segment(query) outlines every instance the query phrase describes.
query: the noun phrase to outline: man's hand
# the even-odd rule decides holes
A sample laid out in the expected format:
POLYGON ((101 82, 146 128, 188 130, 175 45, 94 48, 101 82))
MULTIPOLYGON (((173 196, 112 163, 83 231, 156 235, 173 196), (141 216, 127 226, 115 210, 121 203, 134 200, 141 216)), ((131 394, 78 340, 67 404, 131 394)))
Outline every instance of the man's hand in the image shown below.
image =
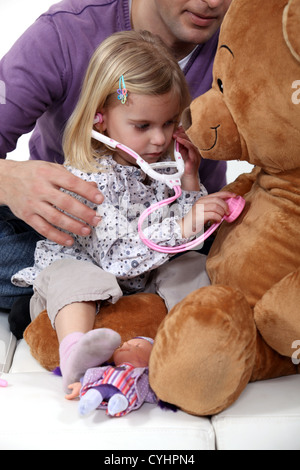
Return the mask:
POLYGON ((70 235, 59 230, 62 229, 77 235, 88 236, 91 230, 90 226, 97 226, 101 219, 96 212, 71 196, 60 190, 62 188, 77 194, 97 205, 103 203, 104 197, 94 183, 87 182, 73 175, 61 165, 39 161, 32 161, 20 162, 5 160, 0 160, 0 203, 9 206, 13 213, 32 227, 43 236, 61 245, 71 246, 74 240, 70 235), (81 220, 76 220, 72 216, 81 220))

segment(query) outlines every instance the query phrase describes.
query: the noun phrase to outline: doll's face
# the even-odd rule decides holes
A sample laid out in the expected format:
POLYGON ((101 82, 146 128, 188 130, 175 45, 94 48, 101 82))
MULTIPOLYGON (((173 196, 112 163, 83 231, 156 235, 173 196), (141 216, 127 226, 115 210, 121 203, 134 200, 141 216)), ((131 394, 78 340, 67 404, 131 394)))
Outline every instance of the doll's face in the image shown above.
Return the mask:
POLYGON ((116 366, 117 366, 125 362, 131 363, 134 367, 147 367, 149 363, 150 356, 152 349, 152 344, 148 341, 144 339, 140 338, 136 338, 126 342, 114 352, 113 359, 116 366))

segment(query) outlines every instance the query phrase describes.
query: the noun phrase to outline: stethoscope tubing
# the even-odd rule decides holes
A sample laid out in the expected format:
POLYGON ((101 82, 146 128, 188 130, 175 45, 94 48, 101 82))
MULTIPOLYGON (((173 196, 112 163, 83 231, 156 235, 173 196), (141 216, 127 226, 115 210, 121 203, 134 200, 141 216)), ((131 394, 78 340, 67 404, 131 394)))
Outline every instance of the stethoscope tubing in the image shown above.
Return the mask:
POLYGON ((184 244, 173 246, 167 246, 157 245, 146 237, 142 229, 143 222, 154 212, 160 208, 171 204, 180 197, 182 193, 181 186, 181 178, 184 172, 184 162, 179 150, 179 145, 175 140, 174 151, 175 162, 160 162, 150 165, 143 158, 130 148, 92 129, 92 137, 110 148, 115 149, 117 148, 127 153, 135 159, 138 166, 150 177, 164 183, 174 190, 174 196, 154 204, 144 211, 141 215, 138 222, 138 233, 143 243, 151 249, 161 253, 174 254, 194 249, 199 248, 204 242, 221 224, 225 220, 232 222, 240 214, 244 207, 245 203, 244 198, 238 197, 231 216, 224 216, 220 223, 212 224, 210 228, 203 234, 184 244), (177 167, 177 173, 170 175, 158 173, 154 168, 177 167))

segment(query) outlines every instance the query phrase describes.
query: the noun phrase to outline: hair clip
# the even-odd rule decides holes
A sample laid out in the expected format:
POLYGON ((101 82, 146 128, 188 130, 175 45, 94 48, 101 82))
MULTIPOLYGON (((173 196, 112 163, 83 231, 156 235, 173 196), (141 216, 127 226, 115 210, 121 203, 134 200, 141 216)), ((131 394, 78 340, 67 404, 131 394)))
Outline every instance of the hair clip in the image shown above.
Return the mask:
POLYGON ((120 100, 122 104, 125 104, 127 100, 128 94, 128 92, 125 86, 124 76, 123 75, 120 77, 119 84, 119 89, 117 90, 118 96, 118 100, 120 100))

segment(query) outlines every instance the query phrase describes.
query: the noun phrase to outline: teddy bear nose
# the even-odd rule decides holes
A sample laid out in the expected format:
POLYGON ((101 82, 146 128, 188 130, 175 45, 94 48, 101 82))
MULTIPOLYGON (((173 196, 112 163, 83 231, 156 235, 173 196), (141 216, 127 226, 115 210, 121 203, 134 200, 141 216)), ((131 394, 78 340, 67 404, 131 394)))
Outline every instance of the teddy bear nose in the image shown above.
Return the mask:
POLYGON ((191 126, 192 124, 192 117, 190 109, 190 107, 189 107, 184 110, 181 118, 182 124, 183 127, 186 132, 191 126))

